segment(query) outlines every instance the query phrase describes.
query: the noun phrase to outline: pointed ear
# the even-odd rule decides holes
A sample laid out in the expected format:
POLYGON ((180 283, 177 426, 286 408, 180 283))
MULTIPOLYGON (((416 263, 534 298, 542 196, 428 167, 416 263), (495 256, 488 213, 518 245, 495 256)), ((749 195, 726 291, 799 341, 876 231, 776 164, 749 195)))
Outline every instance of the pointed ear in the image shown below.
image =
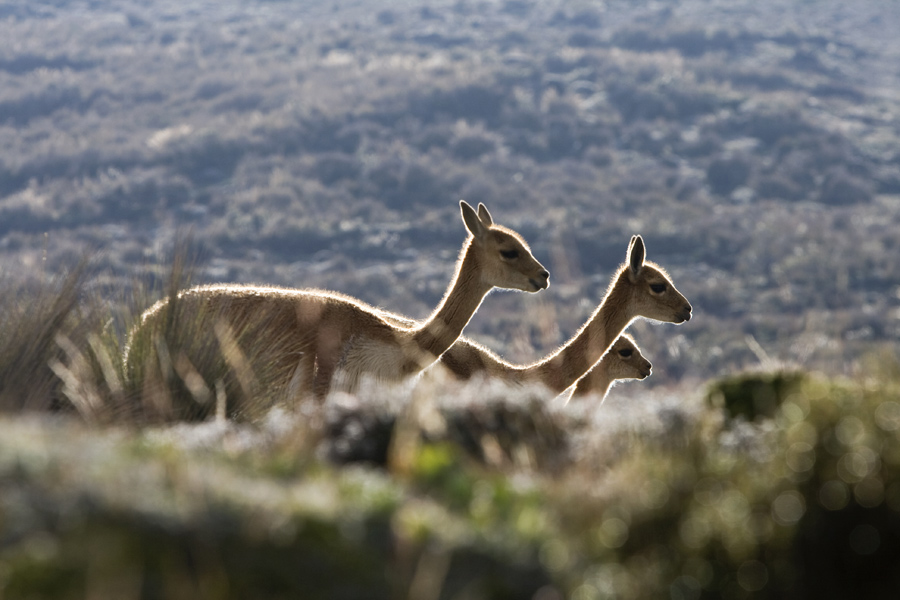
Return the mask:
POLYGON ((630 244, 627 259, 630 271, 633 277, 639 275, 645 259, 645 247, 642 239, 640 235, 633 236, 630 244))
POLYGON ((485 234, 487 230, 473 207, 463 200, 460 200, 460 207, 463 220, 469 232, 477 239, 481 239, 485 234))
POLYGON ((483 224, 487 227, 490 227, 493 223, 492 218, 487 208, 483 203, 479 203, 478 210, 478 215, 483 224))

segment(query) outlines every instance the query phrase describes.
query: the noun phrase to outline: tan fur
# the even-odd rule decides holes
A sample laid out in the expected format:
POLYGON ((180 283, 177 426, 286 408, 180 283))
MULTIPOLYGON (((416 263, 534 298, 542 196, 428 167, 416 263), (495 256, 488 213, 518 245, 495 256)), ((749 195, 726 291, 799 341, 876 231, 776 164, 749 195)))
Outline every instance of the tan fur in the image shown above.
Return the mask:
POLYGON ((642 355, 641 351, 631 336, 626 333, 619 336, 604 356, 585 376, 578 380, 572 393, 573 398, 595 395, 601 399, 605 397, 613 383, 618 380, 631 379, 644 379, 652 374, 652 364, 642 355))
POLYGON ((690 319, 692 306, 678 291, 662 268, 645 260, 645 248, 641 236, 633 236, 629 245, 627 259, 613 278, 605 297, 588 322, 561 348, 544 359, 529 365, 518 365, 507 362, 483 346, 463 337, 441 356, 440 363, 458 378, 466 380, 479 373, 516 382, 540 382, 559 395, 586 374, 604 355, 611 344, 633 320, 640 317, 666 322, 681 323, 690 319))
MULTIPOLYGON (((533 257, 525 241, 515 232, 495 224, 483 203, 477 211, 461 200, 460 207, 464 223, 471 234, 463 246, 453 278, 444 297, 430 317, 423 322, 404 327, 382 317, 384 312, 347 295, 318 290, 219 284, 192 288, 178 294, 179 309, 201 312, 216 323, 224 322, 240 337, 250 328, 254 337, 272 341, 273 348, 266 348, 267 364, 276 363, 274 371, 282 374, 281 387, 297 394, 311 394, 320 399, 334 389, 352 392, 357 390, 364 376, 383 382, 398 382, 415 375, 438 359, 456 340, 486 294, 494 287, 536 292, 549 286, 549 272, 533 257)), ((162 300, 142 315, 140 329, 158 327, 168 300, 162 300)), ((209 344, 215 344, 212 331, 200 335, 209 335, 209 344)))

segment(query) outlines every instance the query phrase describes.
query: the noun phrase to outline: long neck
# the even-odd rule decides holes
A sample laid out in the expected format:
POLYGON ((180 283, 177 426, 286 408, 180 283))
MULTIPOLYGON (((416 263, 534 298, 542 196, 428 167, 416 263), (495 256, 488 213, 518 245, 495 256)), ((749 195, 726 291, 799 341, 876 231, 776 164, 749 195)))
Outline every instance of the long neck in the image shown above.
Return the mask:
POLYGON ((606 396, 614 380, 605 365, 606 359, 603 359, 598 363, 583 377, 577 381, 575 389, 573 392, 573 397, 577 397, 592 394, 602 398, 606 396))
POLYGON ((633 318, 629 311, 627 301, 628 287, 622 279, 623 275, 615 284, 591 318, 573 338, 556 352, 539 362, 524 368, 521 372, 524 379, 541 382, 556 393, 561 393, 583 376, 600 360, 621 332, 626 328, 633 318))
POLYGON ((422 358, 426 363, 433 362, 456 341, 487 293, 491 290, 491 286, 484 283, 481 276, 481 267, 476 253, 467 245, 457 266, 457 270, 448 290, 441 302, 429 318, 422 324, 412 330, 412 339, 422 358))

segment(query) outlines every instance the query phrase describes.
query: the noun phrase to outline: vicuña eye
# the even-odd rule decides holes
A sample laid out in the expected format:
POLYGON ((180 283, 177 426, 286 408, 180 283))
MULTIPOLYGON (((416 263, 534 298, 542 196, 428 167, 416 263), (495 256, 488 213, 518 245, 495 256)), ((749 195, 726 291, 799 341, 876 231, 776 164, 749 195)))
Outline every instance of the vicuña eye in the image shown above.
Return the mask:
POLYGON ((632 356, 633 352, 633 350, 629 349, 623 349, 619 351, 619 353, 620 357, 624 358, 628 358, 632 356))
POLYGON ((666 291, 667 286, 663 283, 659 283, 655 284, 650 284, 650 288, 653 293, 660 294, 666 291))
POLYGON ((515 259, 519 257, 519 252, 516 250, 501 250, 500 253, 503 258, 511 260, 515 259))

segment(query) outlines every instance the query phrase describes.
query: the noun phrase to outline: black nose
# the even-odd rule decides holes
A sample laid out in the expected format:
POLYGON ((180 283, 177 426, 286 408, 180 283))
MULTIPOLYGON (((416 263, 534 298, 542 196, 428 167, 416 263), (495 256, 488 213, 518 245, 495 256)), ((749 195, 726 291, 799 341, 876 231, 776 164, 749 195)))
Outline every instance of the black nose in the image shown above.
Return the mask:
POLYGON ((539 277, 544 278, 542 279, 548 280, 550 275, 549 272, 545 269, 546 270, 542 270, 539 274, 539 277))

